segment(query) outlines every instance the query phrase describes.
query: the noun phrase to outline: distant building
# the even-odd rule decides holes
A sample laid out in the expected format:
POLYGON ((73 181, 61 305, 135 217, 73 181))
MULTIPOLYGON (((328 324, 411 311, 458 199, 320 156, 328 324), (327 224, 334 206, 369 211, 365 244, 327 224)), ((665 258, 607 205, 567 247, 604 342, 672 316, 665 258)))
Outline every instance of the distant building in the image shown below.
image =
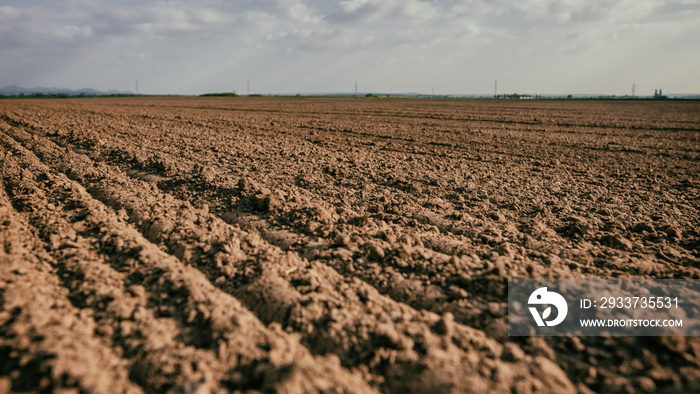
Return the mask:
POLYGON ((519 94, 515 93, 517 94, 505 94, 495 95, 494 97, 498 99, 535 99, 540 97, 538 96, 537 96, 529 94, 519 94))
POLYGON ((663 95, 662 89, 655 89, 654 96, 655 99, 666 99, 667 97, 663 95))

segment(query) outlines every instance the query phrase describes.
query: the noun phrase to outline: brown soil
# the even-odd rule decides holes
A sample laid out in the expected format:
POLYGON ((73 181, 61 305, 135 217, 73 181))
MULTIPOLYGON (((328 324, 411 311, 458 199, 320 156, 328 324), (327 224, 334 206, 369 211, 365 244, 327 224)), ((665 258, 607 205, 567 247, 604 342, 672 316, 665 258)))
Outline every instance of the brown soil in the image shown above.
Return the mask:
POLYGON ((700 102, 659 102, 217 98, 131 98, 127 99, 2 100, 0 108, 0 392, 69 389, 94 392, 152 392, 197 393, 226 391, 333 392, 671 392, 700 390, 700 339, 693 337, 507 337, 507 278, 700 278, 700 102))

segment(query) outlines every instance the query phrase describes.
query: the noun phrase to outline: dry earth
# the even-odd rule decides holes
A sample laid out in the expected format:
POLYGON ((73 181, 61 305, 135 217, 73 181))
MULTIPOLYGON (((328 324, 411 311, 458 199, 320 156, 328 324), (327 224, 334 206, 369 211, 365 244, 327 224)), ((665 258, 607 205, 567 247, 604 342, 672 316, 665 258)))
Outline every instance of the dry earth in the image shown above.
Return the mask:
POLYGON ((700 339, 691 337, 507 337, 507 278, 700 278, 700 102, 217 98, 131 98, 127 99, 1 100, 0 110, 0 391, 164 392, 197 393, 227 391, 330 392, 700 392, 700 339))

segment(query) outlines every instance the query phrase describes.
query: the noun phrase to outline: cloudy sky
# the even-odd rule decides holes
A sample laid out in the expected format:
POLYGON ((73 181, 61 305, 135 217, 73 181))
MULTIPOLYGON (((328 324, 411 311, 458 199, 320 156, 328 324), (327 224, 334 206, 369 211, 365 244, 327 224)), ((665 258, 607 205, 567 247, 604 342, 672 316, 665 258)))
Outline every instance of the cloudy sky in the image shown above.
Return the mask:
POLYGON ((354 92, 356 81, 360 92, 410 92, 444 94, 493 93, 496 78, 499 93, 575 93, 630 94, 635 83, 637 95, 652 94, 657 87, 668 93, 700 93, 700 0, 274 0, 202 1, 0 0, 0 87, 15 84, 26 87, 45 86, 133 91, 137 80, 140 93, 185 94, 230 91, 246 94, 250 82, 250 93, 354 92))

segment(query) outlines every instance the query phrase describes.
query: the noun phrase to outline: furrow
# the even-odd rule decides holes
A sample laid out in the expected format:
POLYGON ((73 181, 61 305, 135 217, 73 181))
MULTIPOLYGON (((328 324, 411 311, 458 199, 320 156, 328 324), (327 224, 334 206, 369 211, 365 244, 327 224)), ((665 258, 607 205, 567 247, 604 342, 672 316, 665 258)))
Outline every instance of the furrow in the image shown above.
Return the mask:
MULTIPOLYGON (((189 200, 197 204, 210 204, 211 211, 228 222, 259 231, 265 240, 284 249, 291 249, 310 259, 318 258, 322 261, 328 261, 339 272, 347 272, 348 257, 353 257, 357 264, 351 265, 352 274, 365 280, 393 297, 406 290, 404 284, 396 286, 398 291, 391 291, 391 283, 376 275, 378 261, 369 261, 376 250, 380 249, 390 255, 403 257, 382 265, 382 276, 391 278, 412 273, 424 276, 437 274, 437 283, 444 282, 445 272, 431 272, 430 261, 434 260, 443 266, 455 254, 463 256, 470 253, 487 254, 491 247, 471 246, 470 240, 462 236, 457 239, 449 233, 454 226, 439 215, 424 209, 416 216, 421 224, 415 223, 427 234, 421 238, 404 237, 404 243, 397 246, 387 242, 387 237, 395 238, 394 228, 387 227, 387 220, 377 220, 367 217, 343 218, 365 222, 341 225, 329 221, 332 215, 327 208, 318 207, 319 200, 309 203, 313 196, 298 196, 284 203, 282 217, 271 215, 278 207, 280 191, 272 192, 251 179, 244 179, 238 182, 226 176, 216 175, 185 161, 184 167, 193 168, 192 172, 184 172, 178 169, 171 169, 166 177, 159 166, 177 161, 163 152, 155 159, 140 160, 136 163, 120 160, 125 154, 120 148, 102 144, 100 160, 110 156, 109 164, 118 165, 132 177, 156 183, 162 189, 184 200, 189 200), (317 243, 313 240, 330 225, 341 244, 317 243), (436 225, 449 235, 435 234, 429 230, 436 225), (289 221, 297 222, 290 232, 283 223, 289 221), (423 267, 416 267, 411 258, 412 253, 423 267), (357 241, 347 245, 343 245, 343 239, 357 241), (237 200, 234 207, 229 206, 228 200, 237 200)), ((430 309, 438 293, 456 292, 447 288, 463 280, 464 276, 454 270, 446 275, 454 277, 447 285, 426 293, 417 288, 412 301, 402 295, 396 299, 420 309, 430 309)), ((480 259, 475 256, 476 264, 466 257, 466 262, 490 272, 493 267, 488 263, 480 264, 480 259)), ((179 254, 192 253, 178 246, 174 251, 179 254)), ((144 153, 135 153, 136 157, 148 156, 144 153)))
POLYGON ((48 141, 14 128, 11 135, 53 167, 85 186, 91 195, 118 211, 138 228, 145 237, 187 263, 194 265, 221 288, 238 297, 266 323, 277 323, 301 336, 302 342, 315 354, 337 354, 343 365, 365 370, 371 383, 386 390, 437 391, 460 391, 509 390, 517 386, 522 379, 533 377, 550 390, 572 391, 573 387, 562 371, 546 358, 539 356, 506 361, 502 358, 503 346, 483 333, 454 322, 450 313, 442 316, 427 312, 420 312, 379 293, 372 286, 355 278, 342 276, 325 264, 303 260, 296 253, 286 253, 264 241, 257 235, 244 233, 208 213, 160 192, 153 184, 134 180, 86 157, 58 147, 48 141))
MULTIPOLYGON (((276 329, 266 327, 233 297, 217 289, 197 270, 164 253, 145 239, 114 212, 92 198, 83 187, 48 169, 34 155, 2 133, 2 145, 11 153, 3 162, 3 180, 15 207, 26 214, 56 260, 64 285, 71 289, 69 297, 74 304, 92 310, 100 332, 114 341, 130 361, 130 377, 149 391, 209 389, 267 389, 283 391, 339 391, 362 392, 371 390, 360 378, 343 369, 332 359, 311 356, 295 338, 276 329)), ((22 142, 43 154, 49 141, 36 139, 16 129, 5 131, 30 138, 22 142)))
MULTIPOLYGON (((374 287, 381 293, 416 309, 424 309, 440 314, 451 313, 456 322, 480 329, 501 343, 508 341, 506 319, 506 278, 551 275, 568 278, 572 271, 579 277, 598 277, 604 268, 583 256, 572 254, 556 256, 550 250, 563 239, 550 228, 535 220, 517 229, 501 225, 490 217, 484 220, 466 216, 482 233, 466 227, 458 237, 442 230, 454 226, 454 221, 445 219, 445 209, 439 206, 450 202, 437 200, 428 207, 414 207, 414 225, 377 215, 354 215, 338 218, 326 202, 285 189, 286 201, 274 200, 281 194, 279 189, 269 189, 248 177, 238 180, 184 160, 177 160, 178 166, 166 165, 177 161, 167 154, 157 153, 154 157, 137 149, 124 150, 102 142, 100 155, 91 155, 96 161, 104 161, 121 168, 139 178, 145 178, 177 197, 197 205, 208 204, 211 211, 228 222, 259 231, 267 242, 298 253, 312 261, 313 265, 326 264, 344 276, 358 278, 374 287), (137 161, 123 160, 125 154, 133 154, 137 161), (517 243, 525 245, 526 249, 518 248, 517 243)), ((563 365, 571 379, 580 379, 580 364, 557 349, 570 348, 570 341, 556 338, 545 342, 528 339, 513 339, 529 354, 545 354, 563 365)), ((313 352, 334 352, 340 355, 345 365, 368 365, 361 361, 349 361, 335 347, 317 347, 318 333, 303 336, 305 343, 313 352)), ((649 261, 645 272, 666 272, 681 277, 695 274, 684 267, 669 268, 649 261)), ((180 251, 197 260, 201 244, 189 244, 195 246, 187 251, 180 245, 180 251)), ((258 313, 269 321, 272 312, 251 306, 258 313)), ((584 339, 587 346, 601 346, 601 341, 584 339)), ((296 324, 292 329, 298 331, 309 330, 308 325, 296 324)), ((254 296, 249 303, 265 303, 254 296)), ((384 378, 385 373, 369 368, 384 378)), ((624 270, 625 265, 619 264, 614 268, 624 270)))
MULTIPOLYGON (((211 211, 227 222, 258 231, 266 241, 283 249, 297 252, 300 256, 327 264, 340 273, 357 277, 377 288, 380 292, 417 309, 426 309, 437 313, 452 312, 458 322, 485 330, 490 335, 502 339, 505 334, 505 277, 539 277, 546 275, 563 278, 571 275, 572 268, 578 277, 599 277, 606 268, 591 259, 572 253, 558 257, 551 252, 564 238, 543 223, 533 220, 518 228, 498 224, 499 217, 478 219, 462 212, 460 220, 446 219, 457 212, 446 207, 452 203, 438 199, 429 203, 431 209, 412 207, 414 214, 395 219, 388 215, 343 217, 334 213, 329 204, 303 196, 284 199, 291 191, 271 190, 247 177, 237 181, 229 176, 207 172, 186 160, 180 160, 182 166, 169 170, 167 178, 158 164, 175 162, 170 155, 160 153, 156 162, 140 161, 136 163, 119 160, 125 153, 120 149, 103 143, 101 159, 120 167, 133 176, 147 179, 178 198, 197 204, 208 204, 211 211), (415 221, 411 231, 406 231, 406 221, 415 221), (179 167, 193 169, 189 173, 179 167), (517 247, 518 242, 528 248, 517 247)), ((642 275, 653 272, 682 277, 697 275, 697 270, 679 265, 671 268, 649 260, 642 265, 646 270, 630 271, 628 275, 642 275)), ((619 263, 615 268, 624 269, 619 263)), ((398 198, 395 192, 391 198, 398 198)))
MULTIPOLYGON (((36 238, 30 225, 12 207, 3 186, 0 190, 0 302, 0 377, 0 381, 7 382, 6 388, 14 392, 42 392, 73 388, 86 392, 140 393, 142 389, 129 380, 129 362, 120 356, 111 339, 96 334, 96 321, 88 310, 71 305, 69 290, 62 286, 54 268, 60 265, 51 255, 42 252, 42 243, 36 238)), ((4 164, 3 172, 9 169, 4 164)))
MULTIPOLYGON (((147 108, 119 106, 127 101, 28 101, 6 106, 20 127, 31 125, 38 136, 50 138, 95 160, 119 167, 133 177, 154 183, 161 190, 253 232, 259 231, 267 243, 298 254, 315 265, 323 263, 348 278, 360 279, 385 294, 414 308, 452 314, 457 322, 482 329, 501 343, 516 341, 528 355, 545 355, 560 365, 572 380, 595 391, 631 389, 644 380, 660 389, 686 386, 697 369, 690 347, 697 345, 690 339, 677 346, 663 339, 656 342, 641 338, 513 338, 505 336, 505 282, 507 277, 591 277, 698 278, 697 185, 697 139, 689 132, 670 133, 664 131, 697 123, 697 103, 507 102, 444 102, 354 101, 292 100, 219 100, 218 108, 236 107, 236 113, 196 107, 210 100, 157 99, 147 108), (282 112, 256 112, 267 107, 282 108, 282 112), (668 367, 669 375, 658 375, 659 364, 668 367), (470 149, 456 156, 454 144, 470 149), (494 146, 506 156, 483 150, 494 146)), ((198 264, 199 243, 186 242, 194 248, 179 248, 198 264)), ((220 286, 228 284, 225 271, 220 286)))
POLYGON ((187 348, 177 339, 194 337, 175 320, 166 318, 168 310, 160 310, 160 293, 154 293, 137 284, 138 280, 124 271, 123 266, 135 265, 137 260, 128 261, 131 255, 137 255, 141 251, 134 245, 124 245, 123 256, 107 255, 110 244, 125 242, 121 237, 104 238, 103 228, 112 225, 103 219, 106 213, 99 205, 92 204, 83 191, 66 179, 51 173, 21 148, 5 140, 13 155, 5 161, 3 171, 6 188, 15 206, 26 215, 46 244, 49 253, 56 258, 57 272, 64 286, 70 290, 69 298, 76 307, 91 311, 97 323, 96 330, 116 342, 127 358, 138 359, 138 365, 133 365, 131 377, 150 391, 157 391, 190 381, 196 382, 205 377, 186 372, 179 374, 173 373, 177 361, 191 357, 210 365, 214 358, 212 354, 191 347, 187 348), (154 375, 166 374, 169 368, 171 377, 158 377, 154 375), (144 371, 154 372, 153 376, 143 375, 144 371))
MULTIPOLYGON (((697 138, 688 127, 698 123, 697 103, 665 102, 445 101, 282 99, 161 99, 125 100, 25 100, 0 103, 9 123, 91 158, 80 165, 113 170, 116 181, 99 184, 71 175, 89 188, 90 194, 114 208, 160 248, 195 266, 227 293, 236 294, 265 322, 280 322, 286 330, 299 332, 301 341, 315 353, 337 353, 345 366, 362 365, 365 378, 377 387, 391 389, 386 364, 397 370, 410 370, 411 363, 375 362, 376 352, 363 352, 373 341, 353 339, 382 331, 346 328, 373 325, 377 318, 350 320, 326 307, 327 299, 350 305, 348 311, 373 315, 376 304, 353 281, 372 286, 382 294, 409 306, 408 315, 438 316, 416 310, 428 310, 480 330, 504 345, 503 359, 544 356, 557 363, 581 391, 677 390, 697 386, 696 340, 668 338, 518 338, 505 336, 505 286, 507 277, 594 278, 699 278, 698 228, 697 138), (208 219, 214 216, 262 237, 226 233, 230 230, 208 219), (291 260, 280 264, 280 253, 271 244, 291 253, 291 260), (347 339, 322 340, 327 329, 347 339), (317 309, 322 317, 331 314, 332 325, 308 313, 317 309), (342 341, 348 339, 359 343, 350 353, 342 341), (356 293, 366 309, 358 309, 351 295, 356 293), (335 274, 341 275, 350 291, 338 285, 335 274), (154 199, 167 203, 154 209, 154 199)), ((448 325, 426 323, 433 334, 448 325)), ((406 323, 389 323, 403 335, 406 323)), ((57 169, 62 161, 46 156, 57 169)), ((418 352, 418 360, 435 363, 418 352)))

